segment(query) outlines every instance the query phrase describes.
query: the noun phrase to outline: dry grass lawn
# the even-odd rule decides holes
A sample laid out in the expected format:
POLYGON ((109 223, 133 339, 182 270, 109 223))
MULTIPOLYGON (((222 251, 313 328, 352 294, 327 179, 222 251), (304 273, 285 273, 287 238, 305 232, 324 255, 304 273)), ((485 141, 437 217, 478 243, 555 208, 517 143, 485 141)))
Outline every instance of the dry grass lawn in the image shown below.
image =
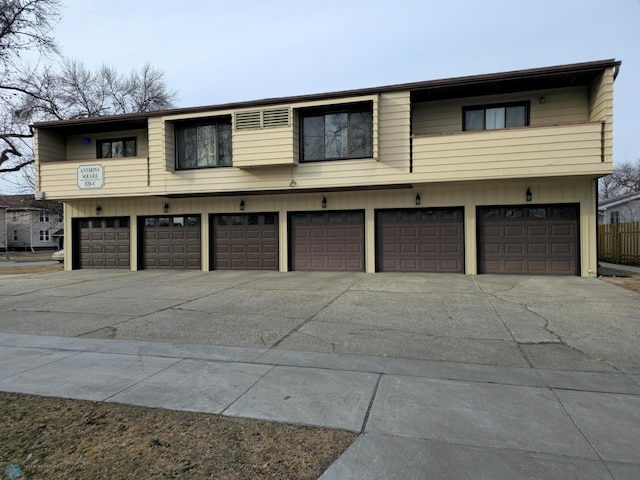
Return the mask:
POLYGON ((0 476, 9 464, 19 465, 25 479, 65 480, 70 479, 169 479, 173 478, 206 479, 316 479, 357 438, 355 433, 338 430, 298 426, 200 413, 185 412, 110 403, 95 402, 8 393, 0 393, 0 410, 2 414, 0 425, 0 476))

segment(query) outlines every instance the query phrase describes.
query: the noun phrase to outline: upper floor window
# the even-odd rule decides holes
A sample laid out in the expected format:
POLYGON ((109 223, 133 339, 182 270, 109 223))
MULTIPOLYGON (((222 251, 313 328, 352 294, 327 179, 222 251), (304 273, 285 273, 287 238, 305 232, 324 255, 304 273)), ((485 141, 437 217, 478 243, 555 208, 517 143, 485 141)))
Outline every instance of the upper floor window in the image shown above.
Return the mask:
POLYGON ((468 131, 487 130, 527 126, 529 123, 529 102, 522 103, 485 106, 464 107, 463 112, 463 130, 468 131))
POLYGON ((96 142, 97 146, 97 158, 108 158, 131 157, 137 155, 136 142, 136 137, 108 140, 99 140, 96 142))
POLYGON ((39 217, 39 221, 42 222, 49 222, 50 220, 49 214, 42 212, 40 212, 39 217))
POLYGON ((610 223, 620 223, 620 212, 618 211, 611 211, 610 216, 610 223))
POLYGON ((187 169, 228 166, 232 166, 232 142, 231 117, 213 120, 209 119, 200 123, 176 123, 176 169, 187 169))
POLYGON ((13 221, 17 221, 18 219, 18 213, 14 211, 13 213, 12 211, 12 219, 13 221))
POLYGON ((368 158, 373 156, 373 120, 372 101, 347 105, 313 108, 301 111, 302 161, 307 162, 314 161, 361 158, 368 158))

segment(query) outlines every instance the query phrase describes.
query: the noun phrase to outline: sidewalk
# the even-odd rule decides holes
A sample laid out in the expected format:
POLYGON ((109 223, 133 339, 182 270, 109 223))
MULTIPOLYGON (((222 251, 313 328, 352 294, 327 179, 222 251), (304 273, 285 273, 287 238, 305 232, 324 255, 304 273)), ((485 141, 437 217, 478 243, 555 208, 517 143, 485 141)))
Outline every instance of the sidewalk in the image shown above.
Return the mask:
POLYGON ((345 429, 361 433, 360 437, 325 473, 321 479, 455 479, 500 478, 519 479, 578 478, 628 480, 640 478, 640 375, 578 372, 308 352, 131 340, 62 337, 0 332, 0 391, 14 392, 141 405, 345 429))

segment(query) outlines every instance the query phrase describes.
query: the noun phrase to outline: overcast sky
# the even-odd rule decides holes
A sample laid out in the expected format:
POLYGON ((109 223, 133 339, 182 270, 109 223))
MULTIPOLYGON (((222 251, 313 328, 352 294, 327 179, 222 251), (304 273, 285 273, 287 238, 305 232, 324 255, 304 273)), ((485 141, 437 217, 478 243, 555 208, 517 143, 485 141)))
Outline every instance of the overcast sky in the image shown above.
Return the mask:
POLYGON ((614 155, 615 163, 640 159, 640 0, 385 0, 224 0, 181 0, 62 0, 65 6, 54 34, 64 55, 82 61, 92 69, 106 63, 125 73, 148 62, 165 72, 167 83, 179 92, 178 108, 370 87, 616 58, 623 63, 615 84, 614 155))

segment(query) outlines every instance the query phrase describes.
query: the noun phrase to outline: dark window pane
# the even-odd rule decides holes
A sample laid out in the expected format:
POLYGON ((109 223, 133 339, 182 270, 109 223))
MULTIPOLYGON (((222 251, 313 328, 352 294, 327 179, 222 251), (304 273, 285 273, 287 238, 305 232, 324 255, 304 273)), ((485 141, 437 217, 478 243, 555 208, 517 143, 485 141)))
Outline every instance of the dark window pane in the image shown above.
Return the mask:
POLYGON ((216 150, 217 146, 216 135, 216 129, 215 125, 202 125, 197 127, 197 144, 196 148, 197 154, 197 167, 207 167, 216 165, 216 150))
POLYGON ((188 226, 195 226, 199 225, 200 221, 200 217, 198 216, 190 216, 188 217, 187 218, 187 222, 188 226))
POLYGON ((80 228, 89 228, 89 220, 81 220, 80 223, 80 228))
POLYGON ((243 225, 243 218, 244 217, 235 215, 231 217, 232 226, 233 225, 243 225))
POLYGON ((159 227, 168 227, 170 223, 170 221, 169 217, 162 217, 158 219, 158 223, 159 227))
POLYGON ((384 212, 383 215, 383 221, 396 221, 397 217, 397 216, 396 212, 384 212))
POLYGON ((217 218, 217 224, 221 226, 226 226, 228 221, 227 216, 220 216, 218 217, 217 218))
POLYGON ((420 219, 423 220, 433 220, 437 219, 437 211, 428 210, 426 211, 421 211, 420 214, 420 219))
POLYGON ((306 223, 307 216, 305 215, 294 215, 293 218, 294 223, 302 224, 306 223))
POLYGON ((265 215, 264 218, 264 224, 267 225, 274 225, 275 223, 275 215, 265 215))
POLYGON ((258 225, 259 223, 259 216, 257 215, 249 215, 248 218, 248 225, 258 225))
POLYGON ((465 112, 465 130, 469 131, 482 130, 484 129, 484 110, 469 110, 465 112))
POLYGON ((348 154, 347 135, 348 115, 347 113, 325 114, 325 158, 332 159, 347 158, 348 154))
POLYGON ((349 158, 358 158, 373 157, 373 151, 372 116, 372 112, 354 112, 349 115, 349 158))
POLYGON ((111 152, 111 144, 107 142, 101 144, 101 157, 99 158, 110 158, 112 157, 111 152))
POLYGON ((105 222, 105 228, 114 228, 116 227, 116 223, 115 219, 106 219, 105 222))
POLYGON ((553 209, 552 214, 553 218, 563 218, 568 219, 575 218, 575 211, 573 208, 557 207, 553 209))
POLYGON ((303 120, 303 154, 305 160, 320 160, 325 158, 324 149, 324 116, 315 116, 313 117, 305 117, 303 120))
POLYGON ((460 210, 443 210, 442 213, 442 219, 445 220, 454 220, 459 219, 460 214, 460 210))
POLYGON ((329 222, 342 222, 343 217, 342 214, 338 213, 333 213, 328 215, 329 219, 329 222))
POLYGON ((362 220, 362 214, 360 213, 348 213, 346 218, 347 222, 361 222, 362 220))
POLYGON ((145 227, 156 227, 157 224, 156 219, 156 218, 146 218, 145 221, 145 227))
POLYGON ((506 209, 505 213, 505 217, 509 219, 518 218, 519 218, 523 217, 524 211, 523 213, 523 209, 517 208, 519 209, 506 209))
POLYGON ((528 214, 530 219, 531 218, 545 218, 546 216, 546 209, 544 208, 529 208, 528 214))
POLYGON ((196 165, 196 131, 195 127, 187 127, 183 128, 178 128, 176 137, 177 145, 177 162, 178 168, 194 168, 196 165))
POLYGON ((131 139, 126 141, 125 148, 125 156, 136 156, 136 141, 135 139, 131 139))
POLYGON ((514 106, 506 108, 506 127, 519 127, 526 126, 526 110, 525 106, 514 106))
POLYGON ((127 218, 121 218, 119 221, 119 226, 123 228, 128 228, 129 226, 129 219, 127 218))
POLYGON ((218 124, 218 166, 232 166, 232 133, 231 124, 218 124))
POLYGON ((311 222, 314 223, 323 223, 325 218, 325 216, 323 215, 311 215, 311 222))
POLYGON ((416 221, 417 219, 417 212, 408 212, 404 211, 406 212, 402 212, 401 218, 405 221, 416 221))
POLYGON ((491 219, 500 218, 500 210, 498 209, 489 209, 483 211, 483 219, 491 219))

